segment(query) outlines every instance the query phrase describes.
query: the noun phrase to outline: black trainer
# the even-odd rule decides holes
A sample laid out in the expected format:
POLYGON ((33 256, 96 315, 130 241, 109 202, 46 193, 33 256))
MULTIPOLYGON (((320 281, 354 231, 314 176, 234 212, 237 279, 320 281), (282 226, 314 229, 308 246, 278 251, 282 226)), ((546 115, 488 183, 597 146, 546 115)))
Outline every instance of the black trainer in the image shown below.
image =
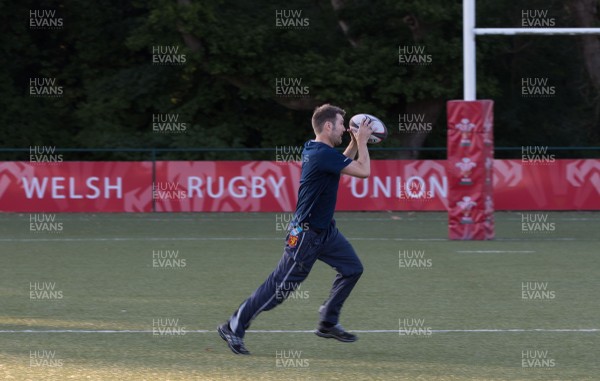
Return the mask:
POLYGON ((335 325, 335 326, 328 328, 321 326, 316 330, 315 329, 315 334, 320 337, 327 338, 333 338, 338 340, 342 342, 354 342, 358 339, 357 336, 352 334, 348 332, 339 324, 335 325))
POLYGON ((230 330, 228 322, 218 326, 217 331, 222 339, 226 341, 230 349, 236 354, 250 355, 250 353, 245 347, 243 339, 230 330))

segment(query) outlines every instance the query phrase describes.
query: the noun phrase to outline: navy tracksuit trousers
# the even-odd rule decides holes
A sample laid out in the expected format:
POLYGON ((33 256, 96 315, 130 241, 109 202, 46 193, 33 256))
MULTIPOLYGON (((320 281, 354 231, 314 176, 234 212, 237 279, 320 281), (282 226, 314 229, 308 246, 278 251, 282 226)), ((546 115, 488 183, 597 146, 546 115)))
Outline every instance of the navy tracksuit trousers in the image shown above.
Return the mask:
POLYGON ((333 283, 329 297, 320 309, 321 321, 337 324, 342 306, 362 274, 363 267, 352 246, 337 228, 333 220, 328 228, 318 233, 309 229, 299 233, 296 240, 290 240, 290 233, 286 238, 286 244, 283 255, 276 268, 262 285, 258 287, 250 297, 244 301, 231 317, 229 321, 230 328, 236 335, 243 337, 251 322, 260 312, 270 310, 282 303, 289 294, 298 288, 301 282, 305 280, 317 259, 322 261, 334 268, 338 273, 333 283))

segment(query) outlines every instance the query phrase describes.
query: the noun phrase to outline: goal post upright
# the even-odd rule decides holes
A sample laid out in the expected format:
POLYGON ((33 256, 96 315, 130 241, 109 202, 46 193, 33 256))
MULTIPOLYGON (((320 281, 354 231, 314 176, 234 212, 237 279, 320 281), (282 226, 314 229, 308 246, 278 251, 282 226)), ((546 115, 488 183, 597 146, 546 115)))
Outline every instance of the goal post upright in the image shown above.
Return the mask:
POLYGON ((600 34, 600 28, 536 28, 532 27, 510 28, 476 28, 476 0, 463 0, 463 95, 464 101, 472 101, 476 100, 476 35, 575 35, 600 34))
POLYGON ((494 238, 493 167, 494 148, 493 137, 493 100, 477 100, 476 71, 476 36, 481 35, 573 35, 600 34, 600 28, 476 28, 475 0, 463 0, 463 100, 451 100, 447 102, 447 150, 446 171, 448 179, 448 192, 447 199, 449 239, 462 240, 486 240, 494 238))
POLYGON ((465 101, 474 101, 476 98, 476 59, 475 22, 475 0, 463 0, 463 96, 465 101))

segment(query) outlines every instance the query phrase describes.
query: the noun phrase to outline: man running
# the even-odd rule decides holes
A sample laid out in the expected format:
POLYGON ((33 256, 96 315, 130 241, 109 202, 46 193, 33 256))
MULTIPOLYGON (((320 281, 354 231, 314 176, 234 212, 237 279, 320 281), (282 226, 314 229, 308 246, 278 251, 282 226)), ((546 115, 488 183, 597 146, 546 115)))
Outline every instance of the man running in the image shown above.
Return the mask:
POLYGON ((302 169, 296 211, 289 227, 283 255, 276 268, 267 279, 249 298, 245 300, 227 321, 218 327, 218 332, 235 354, 251 354, 245 347, 243 338, 253 319, 261 312, 270 310, 278 305, 305 280, 317 258, 334 268, 337 272, 329 297, 320 308, 320 323, 314 334, 324 338, 333 338, 343 342, 353 342, 357 340, 356 336, 346 331, 338 322, 342 306, 362 274, 363 267, 352 246, 337 228, 333 217, 336 204, 340 173, 360 178, 367 178, 370 174, 370 161, 367 143, 372 131, 372 122, 366 117, 357 130, 349 130, 352 139, 343 154, 333 148, 342 143, 345 110, 332 105, 326 104, 315 109, 312 118, 312 125, 316 138, 305 143, 302 155, 302 169))

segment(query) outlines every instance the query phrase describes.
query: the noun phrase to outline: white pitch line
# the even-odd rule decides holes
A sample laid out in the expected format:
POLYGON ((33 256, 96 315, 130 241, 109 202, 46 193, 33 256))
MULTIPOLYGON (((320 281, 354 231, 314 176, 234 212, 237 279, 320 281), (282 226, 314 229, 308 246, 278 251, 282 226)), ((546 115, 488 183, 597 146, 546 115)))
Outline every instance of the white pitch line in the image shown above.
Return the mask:
MULTIPOLYGON (((94 238, 90 237, 74 238, 0 238, 0 242, 87 242, 128 241, 273 241, 284 240, 283 234, 281 237, 187 237, 116 237, 94 238)), ((523 242, 568 241, 599 241, 600 239, 580 239, 565 237, 550 238, 534 237, 530 239, 512 238, 497 238, 488 242, 499 241, 523 242)), ((396 238, 374 237, 346 237, 352 241, 421 241, 425 242, 434 241, 452 241, 446 238, 396 238)))
MULTIPOLYGON (((592 329, 459 329, 431 330, 429 332, 438 333, 491 333, 514 332, 600 332, 600 329, 590 328, 592 329)), ((314 330, 249 330, 248 333, 314 333, 314 330)), ((393 330, 350 330, 351 332, 362 333, 399 333, 398 329, 393 330)), ((406 330, 402 330, 402 332, 407 332, 406 330)), ((207 332, 213 332, 212 330, 207 332)))
POLYGON ((514 251, 494 250, 462 250, 460 251, 456 251, 456 253, 534 253, 537 251, 514 251))
POLYGON ((531 242, 554 241, 598 241, 598 239, 583 239, 568 237, 545 238, 539 237, 534 235, 530 235, 531 239, 513 238, 496 238, 493 240, 498 241, 504 241, 531 242))
MULTIPOLYGON (((551 332, 600 332, 599 328, 583 328, 579 329, 455 329, 429 330, 433 333, 504 333, 551 332)), ((153 330, 72 330, 66 329, 64 330, 0 330, 0 333, 99 333, 103 334, 108 333, 153 333, 153 330)), ((313 333, 315 330, 248 330, 247 333, 313 333)), ((352 332, 361 333, 399 333, 398 329, 393 330, 351 330, 352 332)), ((216 330, 186 330, 186 333, 216 333, 216 330)))
MULTIPOLYGON (((0 238, 0 242, 95 242, 118 241, 273 241, 284 240, 284 234, 280 237, 196 237, 129 237, 81 238, 0 238)), ((365 237, 350 237, 349 240, 360 241, 448 241, 444 238, 387 238, 365 237)))
POLYGON ((284 235, 280 238, 258 237, 161 237, 118 237, 96 238, 0 238, 0 242, 91 242, 96 241, 100 242, 111 241, 240 241, 244 240, 255 241, 278 240, 284 240, 284 235))
MULTIPOLYGON (((151 217, 153 218, 137 217, 126 217, 120 218, 100 217, 94 218, 84 217, 62 216, 61 213, 45 213, 48 214, 54 214, 61 217, 62 220, 67 222, 76 221, 97 221, 101 222, 106 221, 123 221, 146 222, 210 222, 219 221, 228 222, 232 221, 237 222, 270 222, 274 219, 268 215, 261 217, 255 217, 241 218, 222 216, 224 217, 205 217, 191 218, 183 217, 163 218, 151 217)), ((448 217, 432 218, 422 217, 404 216, 400 214, 395 214, 388 217, 358 218, 350 218, 340 217, 335 220, 339 222, 364 221, 390 221, 409 222, 419 221, 423 222, 438 221, 447 221, 448 217)), ((551 221, 591 221, 600 222, 600 218, 572 217, 555 218, 551 221)), ((509 217, 505 218, 502 216, 496 221, 521 221, 522 217, 509 217)), ((2 217, 0 221, 14 221, 15 218, 7 217, 2 217)), ((16 217, 21 220, 28 221, 28 216, 25 215, 16 217)), ((284 214, 292 214, 288 212, 280 212, 284 214)), ((498 212, 502 214, 508 212, 498 212)), ((554 217, 550 214, 549 217, 554 217)))

